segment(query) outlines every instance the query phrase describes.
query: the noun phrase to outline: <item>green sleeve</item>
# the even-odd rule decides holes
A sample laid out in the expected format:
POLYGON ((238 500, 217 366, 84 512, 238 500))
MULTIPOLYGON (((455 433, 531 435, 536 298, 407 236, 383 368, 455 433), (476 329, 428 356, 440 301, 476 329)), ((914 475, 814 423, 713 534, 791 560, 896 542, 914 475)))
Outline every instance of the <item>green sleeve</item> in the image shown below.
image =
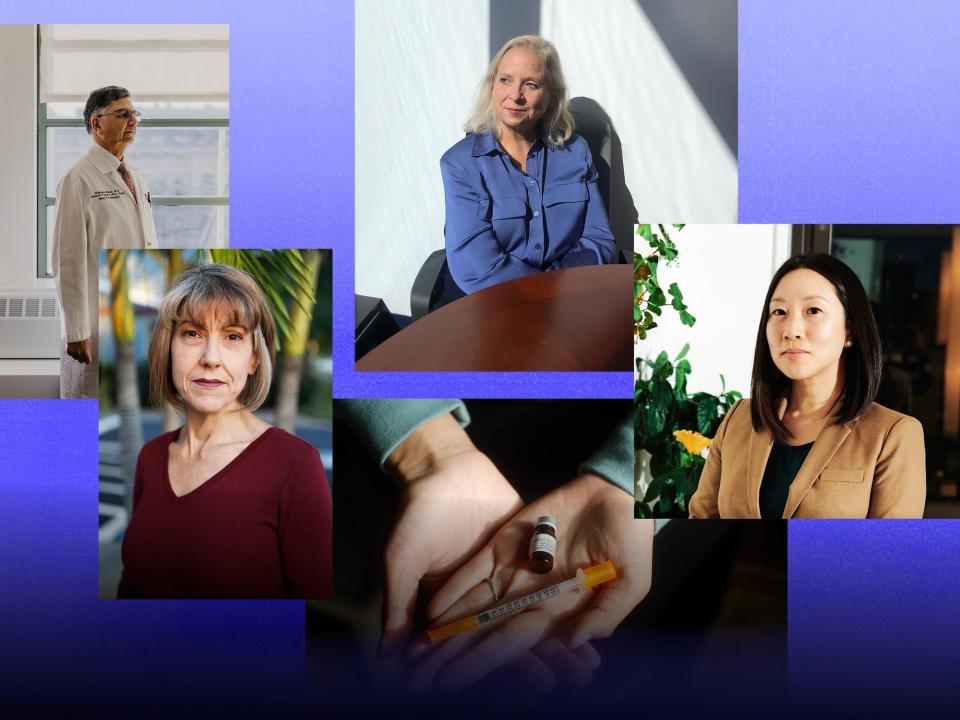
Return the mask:
POLYGON ((336 415, 346 421, 357 434, 382 469, 387 458, 399 444, 409 436, 414 430, 427 421, 450 412, 463 428, 471 422, 469 414, 462 400, 448 399, 355 399, 336 401, 335 406, 336 415))
POLYGON ((601 476, 633 497, 634 473, 634 445, 633 412, 632 407, 603 444, 593 455, 580 465, 579 472, 589 472, 601 476))

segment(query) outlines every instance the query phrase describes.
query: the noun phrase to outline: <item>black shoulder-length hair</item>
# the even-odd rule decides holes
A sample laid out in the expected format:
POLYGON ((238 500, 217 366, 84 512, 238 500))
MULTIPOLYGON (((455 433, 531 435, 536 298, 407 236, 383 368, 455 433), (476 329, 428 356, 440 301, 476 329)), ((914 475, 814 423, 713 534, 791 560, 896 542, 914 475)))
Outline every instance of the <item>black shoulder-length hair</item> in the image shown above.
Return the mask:
POLYGON ((798 269, 810 269, 831 282, 844 309, 847 331, 852 344, 843 351, 843 385, 833 422, 838 425, 848 422, 862 415, 874 400, 879 388, 882 370, 882 349, 876 322, 864 287, 854 272, 843 262, 827 254, 816 253, 795 256, 786 261, 778 270, 771 281, 765 298, 758 330, 751 385, 751 418, 754 431, 768 430, 778 442, 783 443, 790 439, 791 434, 777 413, 779 401, 789 389, 791 382, 776 366, 772 358, 766 334, 770 302, 775 289, 786 274, 798 269))

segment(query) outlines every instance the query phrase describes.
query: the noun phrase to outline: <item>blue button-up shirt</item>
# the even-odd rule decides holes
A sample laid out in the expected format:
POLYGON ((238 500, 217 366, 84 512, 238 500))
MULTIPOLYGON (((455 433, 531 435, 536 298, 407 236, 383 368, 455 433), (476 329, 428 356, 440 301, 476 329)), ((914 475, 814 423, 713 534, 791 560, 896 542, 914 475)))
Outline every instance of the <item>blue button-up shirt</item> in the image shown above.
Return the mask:
POLYGON ((468 135, 444 154, 441 161, 446 207, 445 235, 448 267, 456 283, 468 293, 508 280, 546 270, 614 262, 617 250, 597 187, 597 175, 587 143, 576 134, 562 147, 550 147, 538 139, 531 147, 524 172, 516 167, 509 156, 490 133, 468 135))

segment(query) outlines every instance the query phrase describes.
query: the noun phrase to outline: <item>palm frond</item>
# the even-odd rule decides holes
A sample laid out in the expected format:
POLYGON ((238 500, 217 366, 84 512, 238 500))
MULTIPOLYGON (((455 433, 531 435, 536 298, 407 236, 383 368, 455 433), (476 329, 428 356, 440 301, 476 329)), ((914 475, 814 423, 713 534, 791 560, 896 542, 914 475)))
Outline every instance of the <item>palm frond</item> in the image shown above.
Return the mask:
POLYGON ((199 262, 214 262, 230 265, 248 272, 261 288, 275 320, 279 334, 287 341, 293 337, 294 331, 287 301, 290 297, 304 312, 310 313, 315 302, 315 296, 311 271, 301 252, 295 249, 273 250, 233 249, 210 249, 203 252, 199 262))

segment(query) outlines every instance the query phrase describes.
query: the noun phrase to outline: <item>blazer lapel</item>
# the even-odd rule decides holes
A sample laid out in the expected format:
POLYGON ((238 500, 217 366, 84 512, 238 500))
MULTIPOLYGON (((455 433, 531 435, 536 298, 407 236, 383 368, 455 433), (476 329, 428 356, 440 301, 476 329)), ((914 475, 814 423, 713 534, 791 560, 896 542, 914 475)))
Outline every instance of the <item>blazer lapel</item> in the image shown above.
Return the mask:
POLYGON ((851 431, 850 422, 843 425, 828 425, 822 430, 790 486, 783 518, 790 518, 796 511, 804 497, 851 431))

